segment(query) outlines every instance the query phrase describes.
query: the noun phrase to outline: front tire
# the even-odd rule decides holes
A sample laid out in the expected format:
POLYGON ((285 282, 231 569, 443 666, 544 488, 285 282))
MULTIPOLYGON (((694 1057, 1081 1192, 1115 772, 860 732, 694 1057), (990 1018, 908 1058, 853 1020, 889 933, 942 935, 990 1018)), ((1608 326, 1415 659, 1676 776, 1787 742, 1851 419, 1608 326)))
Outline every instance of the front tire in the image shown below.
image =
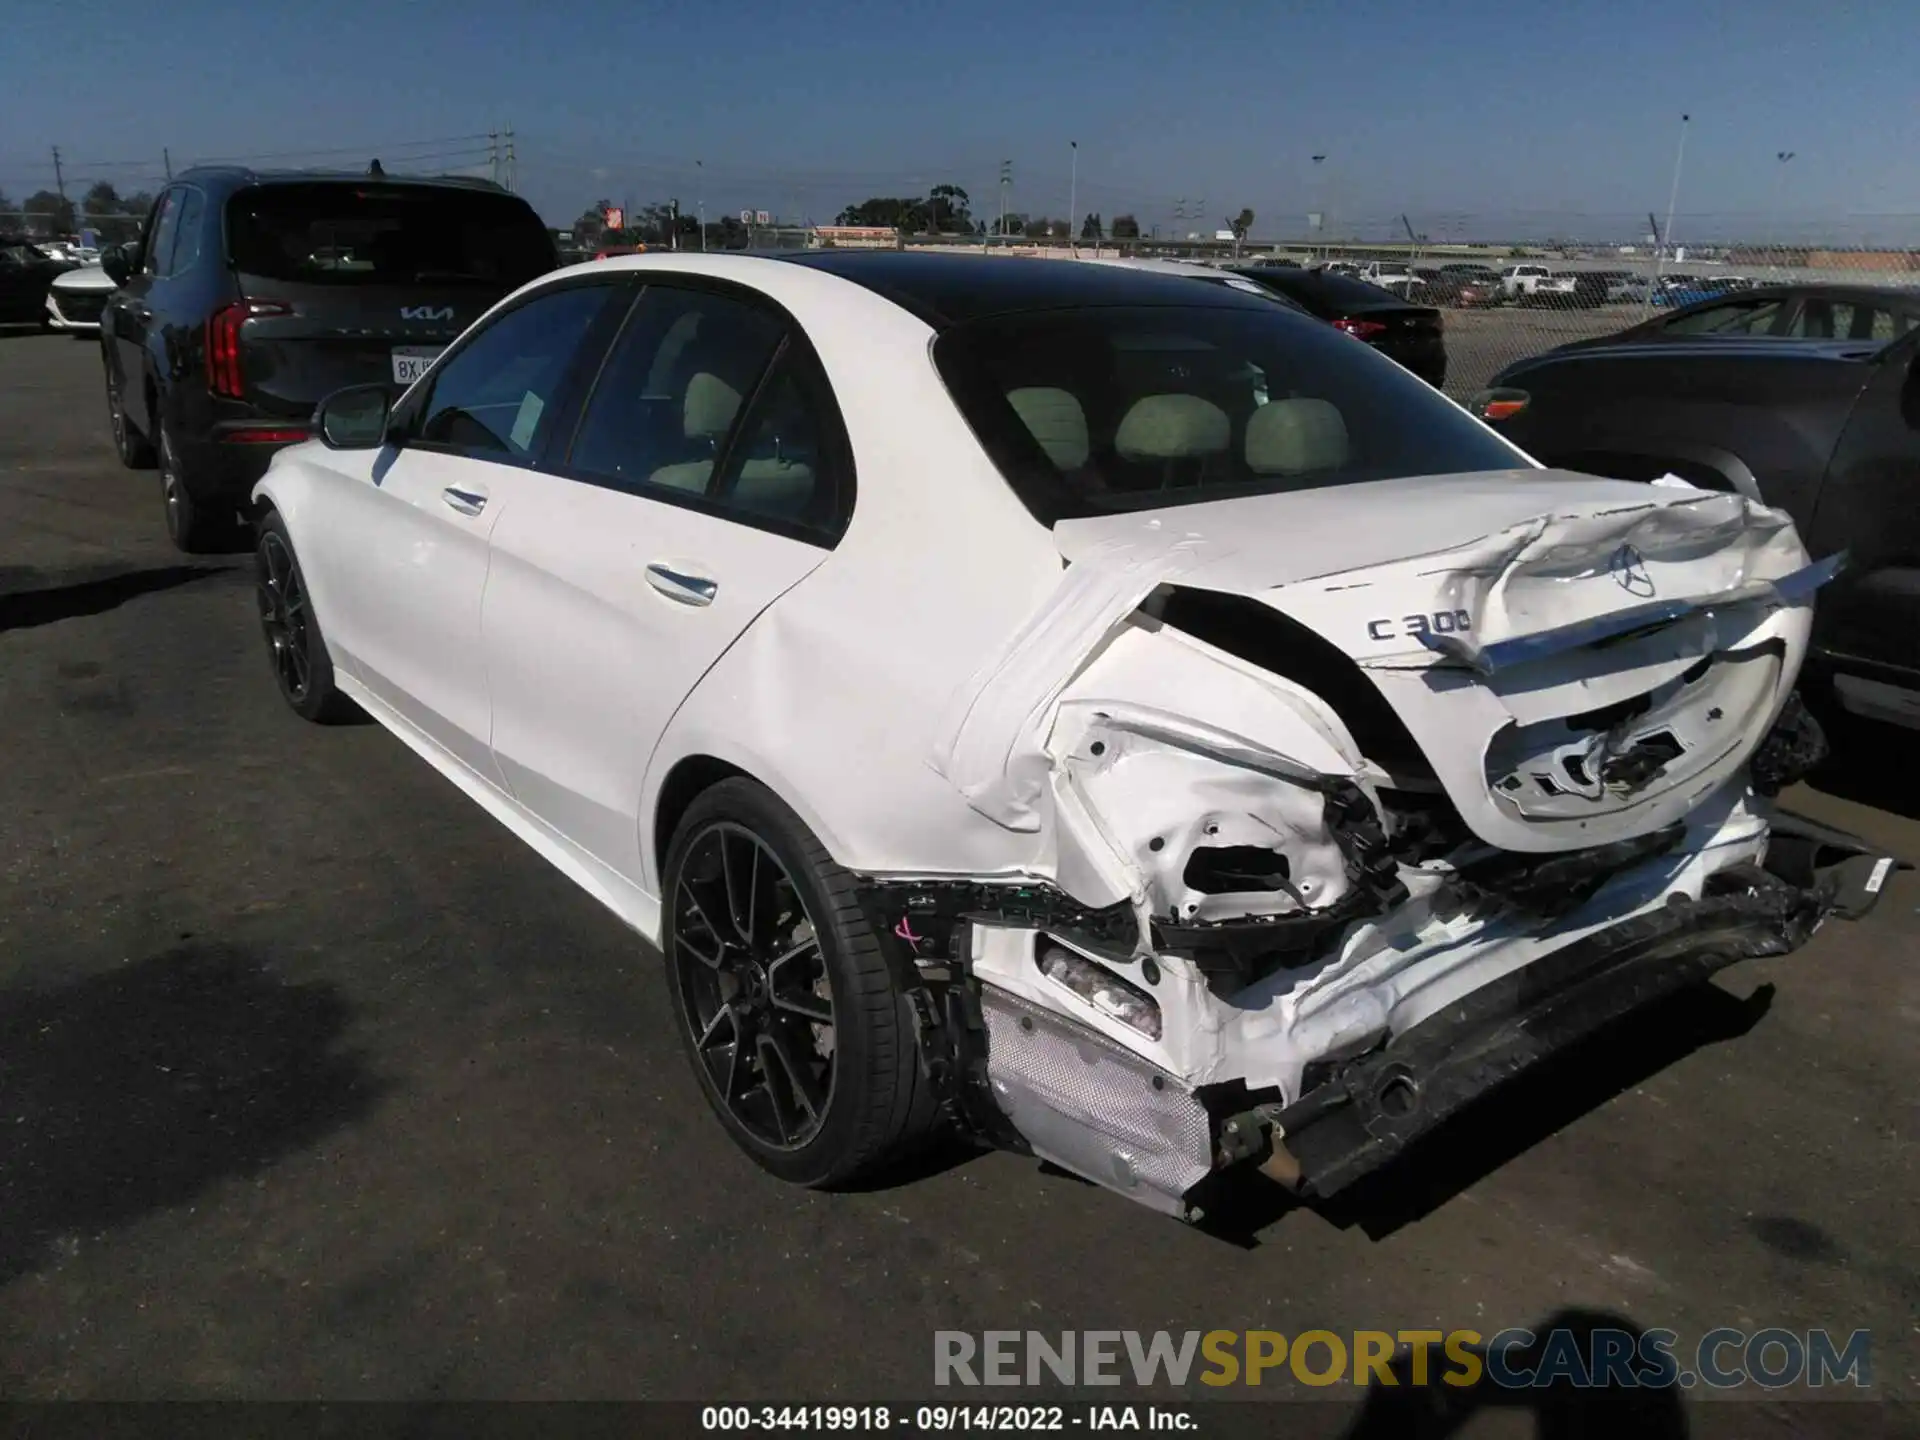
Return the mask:
POLYGON ((290 708, 303 719, 320 724, 340 723, 354 717, 358 708, 337 689, 328 649, 285 524, 277 513, 270 511, 260 525, 255 549, 256 595, 268 655, 280 693, 290 708))
POLYGON ((735 1143, 768 1172, 792 1183, 823 1189, 862 1181, 896 1163, 936 1132, 939 1113, 920 1067, 908 1006, 855 893, 853 881, 784 802, 756 782, 738 777, 713 786, 694 801, 674 834, 664 869, 663 938, 673 1013, 703 1094, 735 1143))

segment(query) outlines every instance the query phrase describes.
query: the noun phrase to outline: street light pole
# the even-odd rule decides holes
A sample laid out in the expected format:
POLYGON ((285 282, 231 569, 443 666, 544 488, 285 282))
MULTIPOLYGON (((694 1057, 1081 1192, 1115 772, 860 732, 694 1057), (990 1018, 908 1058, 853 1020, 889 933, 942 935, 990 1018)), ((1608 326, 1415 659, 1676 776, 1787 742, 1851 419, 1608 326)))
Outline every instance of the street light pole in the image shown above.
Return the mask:
POLYGON ((1669 205, 1656 259, 1655 279, 1657 283, 1666 254, 1672 249, 1672 233, 1682 172, 1685 143, 1690 116, 1684 113, 1681 118, 1681 125, 1670 191, 1669 205))
POLYGON ((697 214, 700 232, 700 249, 703 254, 706 250, 706 228, 704 216, 704 176, 703 161, 696 158, 697 184, 697 214))
POLYGON ((1077 208, 1077 141, 1070 141, 1070 200, 1068 216, 1070 247, 1070 254, 1077 255, 1077 243, 1079 222, 1077 208))
MULTIPOLYGON (((1766 231, 1766 241, 1763 254, 1771 255, 1774 247, 1787 163, 1795 158, 1796 152, 1779 150, 1776 154, 1776 172, 1766 231)), ((1770 268, 1779 268, 1778 259, 1774 258, 1768 261, 1770 268)))

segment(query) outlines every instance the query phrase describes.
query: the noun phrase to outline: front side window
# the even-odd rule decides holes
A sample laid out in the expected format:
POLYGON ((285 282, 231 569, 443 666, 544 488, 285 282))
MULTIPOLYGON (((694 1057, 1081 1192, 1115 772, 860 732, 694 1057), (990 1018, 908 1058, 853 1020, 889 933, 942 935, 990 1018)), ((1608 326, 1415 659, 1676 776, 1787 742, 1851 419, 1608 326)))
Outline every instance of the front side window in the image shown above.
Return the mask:
POLYGON ((934 360, 959 408, 1004 476, 1040 522, 1262 494, 1424 475, 1527 468, 1526 459, 1451 403, 1369 346, 1279 307, 1195 308, 1111 308, 990 318, 950 330, 935 343, 934 360))
POLYGON ((561 386, 588 331, 613 292, 610 286, 572 286, 540 294, 497 316, 452 354, 426 382, 430 387, 415 434, 418 441, 501 459, 524 459, 537 453, 550 431, 561 386))
POLYGON ((779 316, 743 300, 699 290, 652 285, 641 294, 610 354, 589 400, 567 460, 568 468, 629 490, 664 490, 710 495, 716 466, 727 438, 781 342, 786 326, 779 316))

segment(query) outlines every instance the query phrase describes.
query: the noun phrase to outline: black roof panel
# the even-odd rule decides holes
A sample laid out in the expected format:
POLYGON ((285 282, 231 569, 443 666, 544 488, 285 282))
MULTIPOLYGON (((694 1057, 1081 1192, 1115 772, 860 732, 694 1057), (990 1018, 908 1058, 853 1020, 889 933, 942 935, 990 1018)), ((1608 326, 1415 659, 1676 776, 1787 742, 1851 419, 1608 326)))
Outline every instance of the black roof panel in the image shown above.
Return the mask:
POLYGON ((1193 278, 1118 266, 1077 263, 1070 260, 1008 255, 997 256, 824 249, 781 253, 780 258, 836 274, 886 297, 939 330, 989 316, 1016 312, 1118 306, 1199 306, 1211 308, 1269 308, 1270 300, 1222 285, 1202 285, 1193 278))

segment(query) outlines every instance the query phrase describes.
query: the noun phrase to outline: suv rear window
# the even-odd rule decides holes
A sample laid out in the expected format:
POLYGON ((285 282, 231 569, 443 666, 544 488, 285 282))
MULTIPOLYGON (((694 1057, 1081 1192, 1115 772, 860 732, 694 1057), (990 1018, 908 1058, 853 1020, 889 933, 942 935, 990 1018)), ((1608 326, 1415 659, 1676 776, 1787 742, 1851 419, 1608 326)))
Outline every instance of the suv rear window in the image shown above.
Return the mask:
POLYGON ((300 183, 260 186, 240 191, 227 203, 228 254, 236 271, 268 279, 319 284, 472 284, 508 290, 555 268, 557 259, 552 240, 536 214, 523 201, 508 195, 443 187, 345 183, 300 183))
POLYGON ((954 400, 997 467, 1040 523, 1269 493, 1423 475, 1528 468, 1526 459, 1451 402, 1363 343, 1283 307, 1096 308, 994 317, 950 329, 934 345, 933 358, 954 400))

